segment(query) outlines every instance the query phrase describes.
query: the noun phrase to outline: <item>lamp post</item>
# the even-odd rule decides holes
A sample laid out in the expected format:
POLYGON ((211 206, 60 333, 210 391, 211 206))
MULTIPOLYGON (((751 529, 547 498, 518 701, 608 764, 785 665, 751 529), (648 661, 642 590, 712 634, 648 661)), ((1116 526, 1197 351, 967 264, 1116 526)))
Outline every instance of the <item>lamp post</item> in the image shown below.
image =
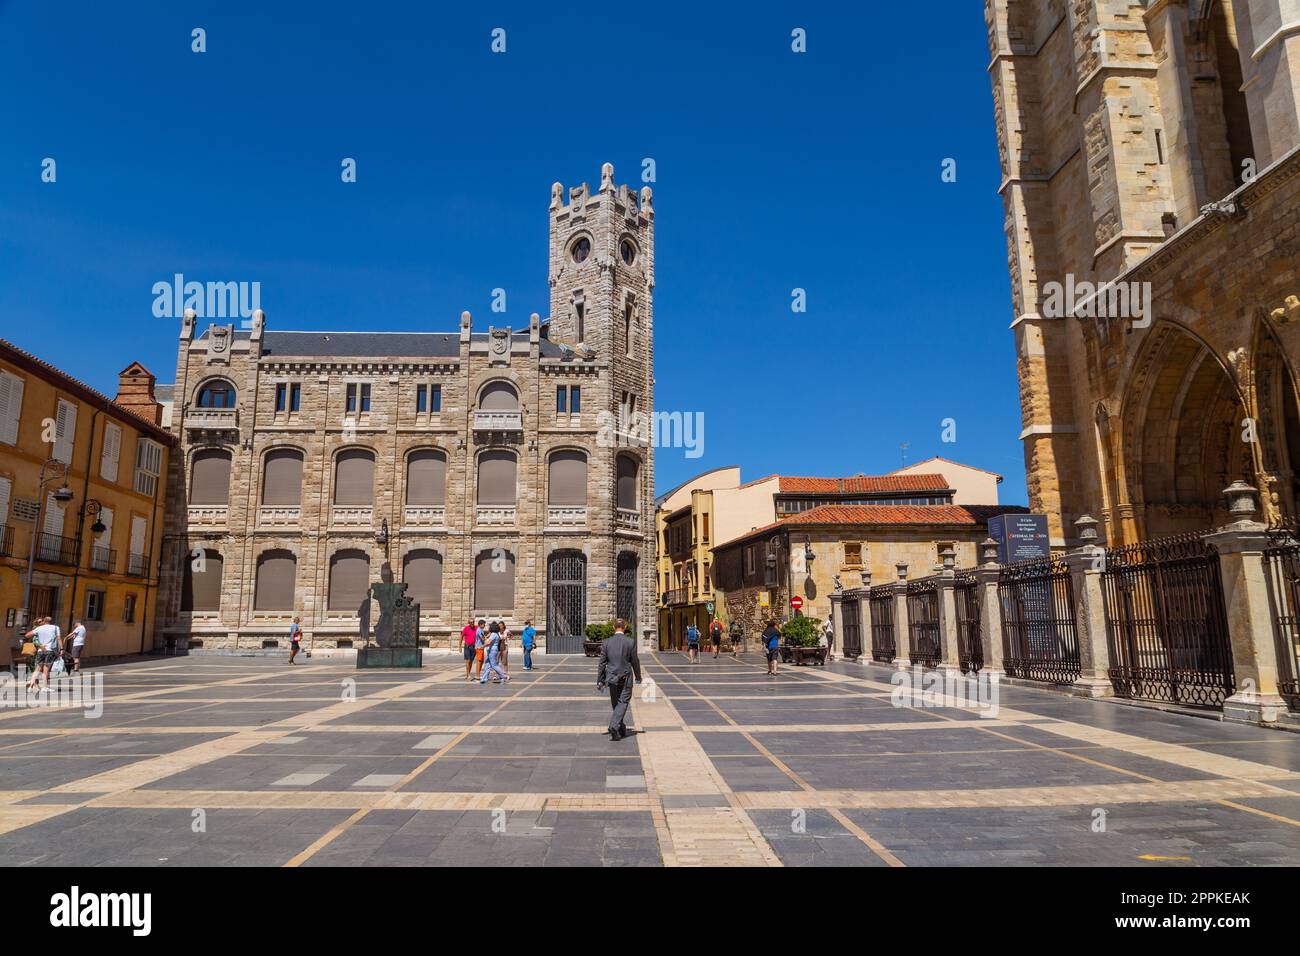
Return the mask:
POLYGON ((61 504, 68 502, 73 498, 73 493, 66 483, 67 464, 55 459, 50 459, 42 464, 38 479, 37 510, 34 520, 29 546, 29 554, 25 579, 22 613, 22 627, 30 628, 30 599, 36 553, 36 541, 41 532, 46 485, 58 480, 63 483, 53 493, 55 500, 61 504), (51 473, 47 476, 48 469, 51 473))

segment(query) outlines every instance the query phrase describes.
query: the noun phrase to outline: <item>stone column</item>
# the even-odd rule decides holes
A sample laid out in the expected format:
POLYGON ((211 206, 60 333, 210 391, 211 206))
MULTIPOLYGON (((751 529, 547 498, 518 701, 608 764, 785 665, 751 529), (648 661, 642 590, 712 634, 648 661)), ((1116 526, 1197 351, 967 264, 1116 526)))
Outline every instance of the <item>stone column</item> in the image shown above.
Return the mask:
POLYGON ((1224 603, 1231 645, 1236 692, 1224 702, 1224 719, 1235 722, 1266 723, 1276 721, 1286 710, 1286 702, 1278 693, 1279 668, 1263 552, 1267 544, 1266 526, 1257 520, 1259 509, 1257 490, 1241 480, 1225 489, 1230 514, 1237 520, 1206 537, 1206 541, 1218 550, 1224 603))
POLYGON ((983 657, 982 673, 1004 676, 1002 620, 1000 599, 998 589, 1000 570, 997 560, 998 554, 998 542, 990 537, 981 544, 981 563, 975 574, 980 594, 980 629, 983 657))
POLYGON ((940 554, 943 569, 936 574, 937 580, 940 646, 940 670, 960 672, 959 642, 955 590, 955 553, 952 545, 945 545, 940 554))
POLYGON ((910 633, 906 594, 906 584, 908 565, 904 562, 897 562, 896 567, 898 581, 894 586, 895 611, 894 616, 896 651, 894 666, 900 670, 911 667, 910 654, 910 633))
POLYGON ((1097 544, 1097 520, 1085 514, 1074 523, 1081 546, 1065 554, 1065 561, 1070 571, 1074 600, 1075 628, 1080 657, 1080 676, 1070 688, 1075 695, 1094 698, 1113 696, 1113 686, 1108 676, 1109 660, 1102 579, 1106 551, 1097 544))
POLYGON ((858 613, 860 641, 859 663, 866 663, 872 661, 871 644, 871 625, 870 602, 871 573, 868 565, 861 571, 861 586, 857 591, 858 613))

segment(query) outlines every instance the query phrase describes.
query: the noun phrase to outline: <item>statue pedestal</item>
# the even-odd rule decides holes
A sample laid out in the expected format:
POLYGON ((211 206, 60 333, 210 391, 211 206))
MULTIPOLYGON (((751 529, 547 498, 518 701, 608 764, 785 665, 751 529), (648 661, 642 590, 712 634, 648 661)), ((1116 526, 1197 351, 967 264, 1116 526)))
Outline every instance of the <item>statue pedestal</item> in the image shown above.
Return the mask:
POLYGON ((357 668, 422 668, 422 649, 419 645, 419 608, 405 595, 406 584, 393 582, 386 578, 385 582, 371 585, 370 594, 379 607, 380 616, 375 629, 376 644, 363 646, 357 650, 357 668))
POLYGON ((422 667, 422 647, 389 647, 371 646, 357 649, 357 668, 388 668, 405 667, 418 668, 422 667))

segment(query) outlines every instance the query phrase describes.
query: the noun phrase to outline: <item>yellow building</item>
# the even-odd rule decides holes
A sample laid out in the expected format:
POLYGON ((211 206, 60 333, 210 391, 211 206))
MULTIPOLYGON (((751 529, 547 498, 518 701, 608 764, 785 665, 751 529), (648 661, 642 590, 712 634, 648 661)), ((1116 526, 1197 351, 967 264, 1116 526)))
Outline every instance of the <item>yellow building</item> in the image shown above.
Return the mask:
POLYGON ((0 610, 6 618, 0 665, 9 665, 14 636, 22 626, 26 581, 31 557, 30 619, 49 614, 67 634, 78 619, 87 627, 86 657, 106 657, 152 650, 167 459, 175 439, 159 426, 161 408, 153 394, 154 376, 136 362, 120 373, 118 395, 112 399, 6 341, 0 339, 0 610))

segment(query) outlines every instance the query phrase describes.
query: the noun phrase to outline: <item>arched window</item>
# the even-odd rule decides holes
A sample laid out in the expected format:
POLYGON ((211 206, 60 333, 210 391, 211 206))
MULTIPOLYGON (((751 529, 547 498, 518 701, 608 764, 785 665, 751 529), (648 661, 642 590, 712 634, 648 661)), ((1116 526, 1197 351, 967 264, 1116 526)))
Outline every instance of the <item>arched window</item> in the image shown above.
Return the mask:
POLYGON ((512 506, 516 504, 517 486, 517 460, 514 453, 506 450, 494 450, 483 453, 479 459, 477 490, 477 501, 479 505, 512 506))
POLYGON ((338 453, 336 464, 334 494, 334 503, 338 505, 353 506, 371 505, 373 501, 373 491, 375 460, 374 453, 367 449, 346 449, 338 453))
POLYGON ((483 612, 513 612, 515 596, 515 558, 513 554, 500 548, 482 550, 477 557, 475 567, 475 578, 474 609, 483 612))
POLYGON ((479 408, 483 410, 500 410, 514 411, 519 409, 519 400, 517 391, 509 382, 497 380, 488 383, 481 391, 479 397, 479 408))
POLYGON ((616 504, 618 508, 628 510, 639 510, 638 503, 638 479, 639 465, 636 459, 627 455, 620 455, 616 461, 616 504))
POLYGON ((211 549, 202 549, 199 555, 189 551, 183 556, 184 566, 181 606, 182 611, 215 612, 220 610, 223 569, 223 559, 220 553, 211 549))
POLYGON ((407 505, 439 506, 445 504, 445 491, 447 467, 447 456, 441 451, 433 449, 420 449, 412 452, 408 458, 407 473, 406 501, 407 505))
POLYGON ((550 505, 563 506, 585 506, 587 502, 587 457, 585 453, 577 450, 560 450, 551 454, 548 465, 548 501, 550 505))
POLYGON ((330 560, 328 610, 356 613, 367 596, 369 589, 369 565, 367 553, 358 549, 349 549, 336 552, 330 560))
POLYGON ((285 550, 271 550, 261 554, 257 562, 254 604, 255 611, 293 611, 296 589, 296 558, 292 552, 285 550))
POLYGON ((228 505, 232 457, 231 453, 223 449, 202 449, 195 453, 192 462, 190 490, 190 503, 197 505, 228 505))
POLYGON ((407 585, 406 595, 421 607, 423 613, 441 608, 442 578, 442 557, 437 551, 430 549, 417 549, 407 553, 403 563, 403 580, 407 585))
POLYGON ((264 505, 295 506, 300 505, 304 457, 301 450, 290 448, 272 450, 265 458, 262 492, 262 501, 264 505))
POLYGON ((213 380, 203 384, 198 391, 195 404, 200 408, 235 408, 236 393, 233 385, 223 380, 213 380))

